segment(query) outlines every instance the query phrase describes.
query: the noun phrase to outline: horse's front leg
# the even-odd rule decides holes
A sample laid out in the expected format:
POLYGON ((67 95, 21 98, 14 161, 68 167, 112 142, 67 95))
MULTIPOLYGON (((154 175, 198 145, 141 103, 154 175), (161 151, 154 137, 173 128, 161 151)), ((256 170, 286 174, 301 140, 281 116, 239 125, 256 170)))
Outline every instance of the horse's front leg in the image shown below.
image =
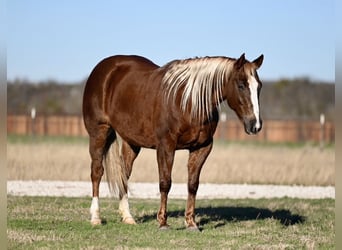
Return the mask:
POLYGON ((188 165, 188 194, 187 205, 185 213, 185 219, 186 225, 188 229, 193 229, 197 230, 198 228, 195 222, 195 206, 196 196, 199 184, 199 179, 201 170, 204 163, 212 149, 212 141, 210 144, 204 147, 194 150, 190 150, 188 165))
POLYGON ((160 208, 157 215, 157 219, 159 223, 159 229, 166 229, 170 226, 167 223, 167 204, 168 194, 170 190, 171 186, 171 173, 174 157, 175 152, 174 148, 161 146, 157 148, 157 157, 159 173, 159 186, 161 198, 160 208))

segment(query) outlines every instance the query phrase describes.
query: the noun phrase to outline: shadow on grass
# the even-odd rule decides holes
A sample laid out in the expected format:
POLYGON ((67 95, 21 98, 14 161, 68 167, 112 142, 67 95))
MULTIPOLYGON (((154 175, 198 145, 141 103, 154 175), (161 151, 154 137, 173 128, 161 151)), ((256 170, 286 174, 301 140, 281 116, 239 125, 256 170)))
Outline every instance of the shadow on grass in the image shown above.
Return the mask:
MULTIPOLYGON (((215 228, 223 226, 230 222, 237 222, 242 221, 255 220, 274 219, 279 221, 282 225, 287 226, 304 223, 305 221, 305 217, 297 214, 292 214, 290 210, 282 209, 273 211, 268 209, 263 208, 249 207, 225 207, 222 206, 218 207, 200 207, 195 210, 197 219, 196 220, 201 227, 209 223, 215 223, 215 228)), ((146 222, 151 220, 155 220, 157 215, 155 213, 150 215, 145 215, 139 218, 137 218, 139 222, 146 222)), ((176 210, 168 212, 168 217, 183 217, 185 210, 176 210)))

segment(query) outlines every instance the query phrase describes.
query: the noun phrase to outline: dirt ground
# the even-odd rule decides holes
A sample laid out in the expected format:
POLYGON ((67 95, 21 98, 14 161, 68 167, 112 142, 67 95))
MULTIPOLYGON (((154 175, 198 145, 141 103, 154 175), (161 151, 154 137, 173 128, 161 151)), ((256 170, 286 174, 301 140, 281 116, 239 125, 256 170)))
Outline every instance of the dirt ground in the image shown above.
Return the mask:
MULTIPOLYGON (((310 145, 290 147, 286 146, 270 146, 242 144, 228 144, 216 143, 203 168, 200 183, 253 184, 314 185, 335 185, 335 153, 334 148, 327 148, 322 151, 318 148, 310 145)), ((8 143, 7 151, 8 180, 52 180, 75 181, 90 181, 90 158, 88 152, 88 145, 84 143, 8 143)), ((135 162, 130 182, 158 182, 158 173, 155 150, 143 149, 135 162)), ((184 183, 187 179, 187 171, 186 164, 188 155, 188 151, 177 151, 173 169, 172 180, 176 183, 184 183)))

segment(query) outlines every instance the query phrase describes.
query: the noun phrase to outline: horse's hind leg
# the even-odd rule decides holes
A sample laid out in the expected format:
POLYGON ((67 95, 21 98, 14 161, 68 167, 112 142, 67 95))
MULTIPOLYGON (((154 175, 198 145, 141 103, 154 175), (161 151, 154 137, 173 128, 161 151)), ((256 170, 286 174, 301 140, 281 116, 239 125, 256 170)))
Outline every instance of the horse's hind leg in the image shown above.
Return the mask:
MULTIPOLYGON (((130 146, 127 142, 123 141, 122 146, 122 156, 125 168, 127 179, 129 179, 130 175, 131 175, 133 163, 140 151, 140 147, 130 146)), ((136 224, 136 223, 132 216, 130 212, 127 193, 128 189, 126 185, 124 192, 119 194, 120 201, 119 204, 119 210, 121 214, 123 222, 127 224, 136 224)))
POLYGON ((90 209, 91 219, 91 224, 96 225, 101 224, 99 202, 99 188, 100 182, 104 172, 104 168, 102 163, 104 155, 106 152, 108 145, 108 139, 110 139, 109 133, 110 129, 110 126, 106 124, 102 124, 95 127, 89 135, 90 137, 89 146, 89 150, 91 158, 91 170, 92 192, 92 201, 90 209))

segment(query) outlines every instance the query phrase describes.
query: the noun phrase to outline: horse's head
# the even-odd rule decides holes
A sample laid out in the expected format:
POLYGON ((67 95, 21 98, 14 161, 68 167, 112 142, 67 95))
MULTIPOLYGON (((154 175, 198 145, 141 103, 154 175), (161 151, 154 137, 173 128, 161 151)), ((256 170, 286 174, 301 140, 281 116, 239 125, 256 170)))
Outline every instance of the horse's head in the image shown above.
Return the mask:
POLYGON ((243 53, 240 58, 235 61, 229 80, 228 85, 226 89, 227 100, 228 104, 236 113, 239 118, 243 123, 247 134, 257 134, 261 130, 262 126, 262 121, 260 117, 259 110, 259 96, 262 85, 260 80, 256 71, 261 65, 263 61, 263 55, 260 56, 252 62, 245 59, 245 55, 243 53))

